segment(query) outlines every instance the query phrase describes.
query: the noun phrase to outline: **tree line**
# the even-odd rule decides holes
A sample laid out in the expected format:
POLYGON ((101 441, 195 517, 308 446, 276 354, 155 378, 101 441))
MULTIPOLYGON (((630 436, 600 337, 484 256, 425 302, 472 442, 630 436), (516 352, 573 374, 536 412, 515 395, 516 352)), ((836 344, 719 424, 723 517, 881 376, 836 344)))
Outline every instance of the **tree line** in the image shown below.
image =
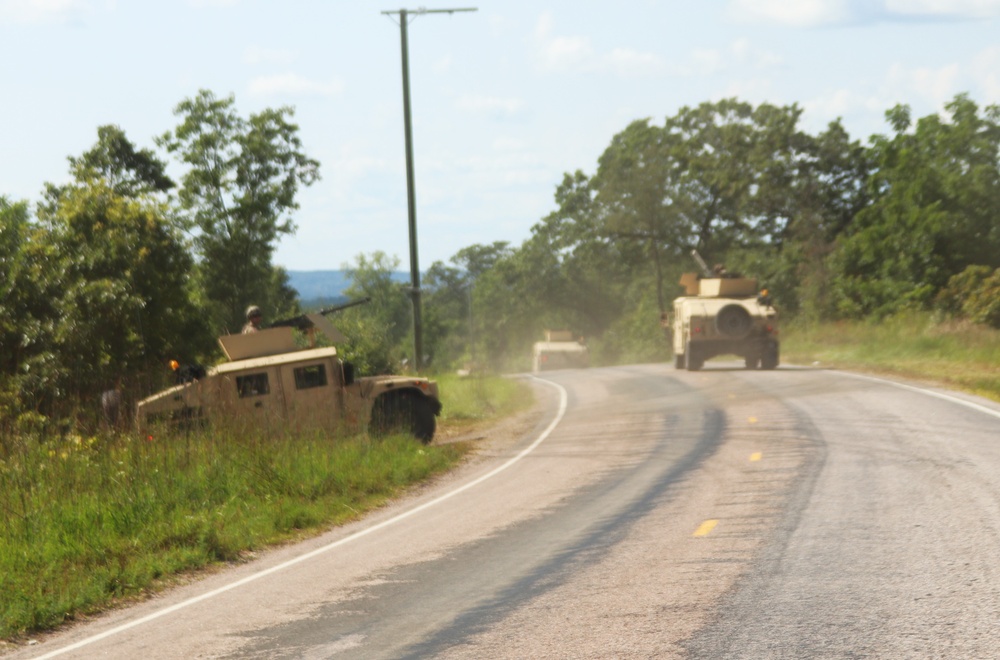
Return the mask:
MULTIPOLYGON (((980 107, 966 95, 958 95, 939 113, 915 120, 905 104, 886 111, 889 133, 860 141, 851 137, 838 119, 814 136, 799 128, 802 108, 726 100, 682 108, 659 125, 648 119, 634 121, 613 137, 592 174, 568 172, 554 191, 555 209, 536 223, 521 246, 502 241, 467 247, 422 274, 425 358, 433 368, 524 369, 544 328, 567 328, 586 339, 596 360, 605 363, 667 360, 669 349, 657 321, 677 294, 680 274, 694 269, 689 251, 761 280, 784 313, 815 320, 887 316, 908 309, 933 309, 1000 328, 1000 107, 980 107)), ((33 216, 29 203, 0 197, 0 411, 5 419, 72 418, 96 392, 113 386, 141 396, 162 385, 166 359, 212 360, 216 335, 239 329, 247 300, 266 306, 273 318, 298 313, 296 295, 271 257, 279 239, 295 231, 296 192, 319 179, 319 163, 305 155, 290 107, 240 117, 233 100, 204 91, 176 106, 180 124, 154 141, 185 170, 180 182, 171 181, 157 153, 134 146, 117 126, 100 126, 94 148, 70 161, 71 184, 47 186, 33 216)), ((356 257, 349 296, 372 296, 373 304, 344 311, 337 320, 350 340, 344 351, 365 373, 400 369, 412 348, 409 294, 390 278, 400 259, 379 252, 356 257)))
POLYGON ((69 157, 69 184, 47 184, 33 212, 28 202, 0 198, 0 420, 23 425, 56 421, 67 425, 95 410, 97 393, 114 388, 135 397, 164 385, 170 374, 163 367, 172 359, 197 361, 212 353, 216 335, 241 329, 246 301, 251 300, 278 313, 296 313, 298 301, 285 272, 271 263, 277 239, 296 230, 291 214, 297 207, 296 192, 318 180, 319 163, 305 155, 291 108, 269 109, 244 117, 237 112, 234 97, 220 98, 204 89, 174 108, 181 123, 153 140, 184 169, 179 183, 167 176, 167 162, 150 149, 138 148, 117 125, 100 126, 96 144, 83 155, 69 157))
MULTIPOLYGON (((541 339, 541 328, 568 328, 587 339, 593 357, 603 363, 664 361, 670 351, 656 320, 683 291, 678 282, 682 272, 698 270, 689 253, 694 248, 712 263, 724 263, 730 271, 757 277, 785 314, 816 321, 847 318, 881 318, 910 309, 932 310, 1000 328, 1000 106, 981 108, 966 95, 957 95, 940 113, 914 120, 908 107, 900 104, 885 113, 890 133, 872 136, 865 144, 851 137, 838 119, 814 136, 798 128, 802 112, 798 106, 752 105, 733 98, 683 109, 657 126, 647 119, 634 121, 611 139, 593 174, 567 173, 555 192, 555 209, 533 227, 529 238, 517 248, 504 243, 466 247, 448 267, 436 263, 431 269, 429 308, 440 292, 453 304, 462 300, 455 287, 470 291, 479 359, 504 368, 527 368, 531 342, 541 339)), ((453 314, 454 327, 461 328, 462 314, 453 314)))

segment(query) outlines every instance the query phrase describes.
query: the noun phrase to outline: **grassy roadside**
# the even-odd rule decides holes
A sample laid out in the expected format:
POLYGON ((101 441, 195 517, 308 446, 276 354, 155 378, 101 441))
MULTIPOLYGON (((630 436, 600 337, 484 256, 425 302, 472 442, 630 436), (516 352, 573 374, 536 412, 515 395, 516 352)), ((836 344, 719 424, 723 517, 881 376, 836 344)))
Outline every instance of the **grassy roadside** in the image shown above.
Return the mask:
MULTIPOLYGON (((71 436, 57 440, 33 437, 4 438, 0 446, 0 638, 9 639, 56 626, 79 615, 92 613, 159 589, 185 573, 243 559, 255 550, 310 535, 361 516, 413 485, 455 467, 473 448, 467 441, 436 442, 426 447, 403 436, 373 442, 366 435, 332 442, 322 435, 275 438, 215 432, 153 439, 132 434, 92 437, 71 436)), ((460 379, 449 375, 438 378, 445 407, 439 422, 440 437, 456 437, 531 405, 531 392, 525 384, 499 378, 460 379)))
POLYGON ((855 321, 821 324, 790 323, 783 328, 782 361, 791 364, 810 365, 816 363, 822 366, 870 372, 935 382, 1000 402, 1000 331, 983 326, 962 322, 942 322, 925 313, 912 313, 881 321, 855 321))

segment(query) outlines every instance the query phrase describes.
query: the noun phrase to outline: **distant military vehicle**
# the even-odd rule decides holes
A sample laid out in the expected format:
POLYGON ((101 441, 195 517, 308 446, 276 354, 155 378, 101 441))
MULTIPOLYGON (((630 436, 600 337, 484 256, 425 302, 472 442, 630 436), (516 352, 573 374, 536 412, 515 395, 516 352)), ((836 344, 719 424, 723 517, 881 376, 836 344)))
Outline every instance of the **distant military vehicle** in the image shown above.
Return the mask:
POLYGON ((533 372, 537 373, 542 371, 549 370, 571 368, 585 368, 589 366, 589 349, 581 340, 575 339, 573 333, 567 330, 545 330, 545 341, 536 342, 533 347, 533 372))
MULTIPOLYGON (((335 344, 345 340, 321 312, 274 323, 270 328, 248 334, 228 335, 218 339, 228 361, 181 380, 186 381, 141 401, 136 409, 141 426, 146 427, 159 423, 188 424, 211 419, 223 419, 257 428, 324 428, 333 435, 353 433, 365 430, 380 435, 398 431, 408 433, 426 444, 432 441, 436 428, 436 418, 442 409, 437 383, 425 378, 393 375, 356 378, 353 366, 339 358, 336 347, 315 347, 313 332, 321 331, 335 344), (304 330, 310 337, 310 348, 301 348, 296 341, 293 328, 304 330)), ((328 313, 362 301, 322 311, 328 313)))
POLYGON ((721 355, 732 354, 743 357, 747 369, 775 369, 779 363, 778 315, 766 290, 758 292, 756 279, 728 276, 720 266, 711 271, 695 250, 692 254, 702 269, 702 277, 695 273, 684 273, 680 282, 687 294, 674 300, 672 320, 664 319, 663 326, 672 330, 675 367, 679 369, 697 370, 702 368, 706 360, 721 355))

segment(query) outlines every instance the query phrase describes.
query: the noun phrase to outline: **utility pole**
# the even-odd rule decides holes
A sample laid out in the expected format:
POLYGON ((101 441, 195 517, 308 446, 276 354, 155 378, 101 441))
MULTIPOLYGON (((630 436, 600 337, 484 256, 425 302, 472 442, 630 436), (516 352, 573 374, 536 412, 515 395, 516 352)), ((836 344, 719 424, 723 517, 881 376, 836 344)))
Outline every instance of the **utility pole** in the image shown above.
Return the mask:
POLYGON ((416 10, 403 9, 392 11, 382 11, 383 15, 398 15, 401 35, 405 152, 408 201, 408 215, 411 285, 410 290, 413 309, 414 339, 414 366, 417 372, 421 371, 423 358, 421 311, 421 293, 417 243, 415 188, 414 177, 411 112, 409 82, 408 45, 407 34, 408 17, 413 14, 418 15, 437 13, 449 13, 478 11, 474 8, 432 9, 420 8, 416 10))

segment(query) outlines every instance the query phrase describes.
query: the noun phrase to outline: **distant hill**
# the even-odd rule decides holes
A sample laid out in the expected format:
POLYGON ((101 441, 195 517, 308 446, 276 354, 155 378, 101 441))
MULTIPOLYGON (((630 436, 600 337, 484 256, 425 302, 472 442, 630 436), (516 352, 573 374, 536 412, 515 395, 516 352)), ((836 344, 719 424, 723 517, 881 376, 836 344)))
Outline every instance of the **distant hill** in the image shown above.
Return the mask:
MULTIPOLYGON (((300 271, 288 270, 289 284, 297 291, 300 304, 305 307, 321 305, 334 304, 345 301, 346 297, 343 292, 350 286, 351 280, 346 271, 342 270, 300 271)), ((394 281, 408 283, 410 279, 409 273, 397 272, 392 275, 394 281)))
POLYGON ((342 297, 342 292, 350 286, 351 281, 346 271, 340 270, 308 271, 292 271, 288 271, 290 285, 298 292, 300 301, 320 299, 337 299, 342 297))

